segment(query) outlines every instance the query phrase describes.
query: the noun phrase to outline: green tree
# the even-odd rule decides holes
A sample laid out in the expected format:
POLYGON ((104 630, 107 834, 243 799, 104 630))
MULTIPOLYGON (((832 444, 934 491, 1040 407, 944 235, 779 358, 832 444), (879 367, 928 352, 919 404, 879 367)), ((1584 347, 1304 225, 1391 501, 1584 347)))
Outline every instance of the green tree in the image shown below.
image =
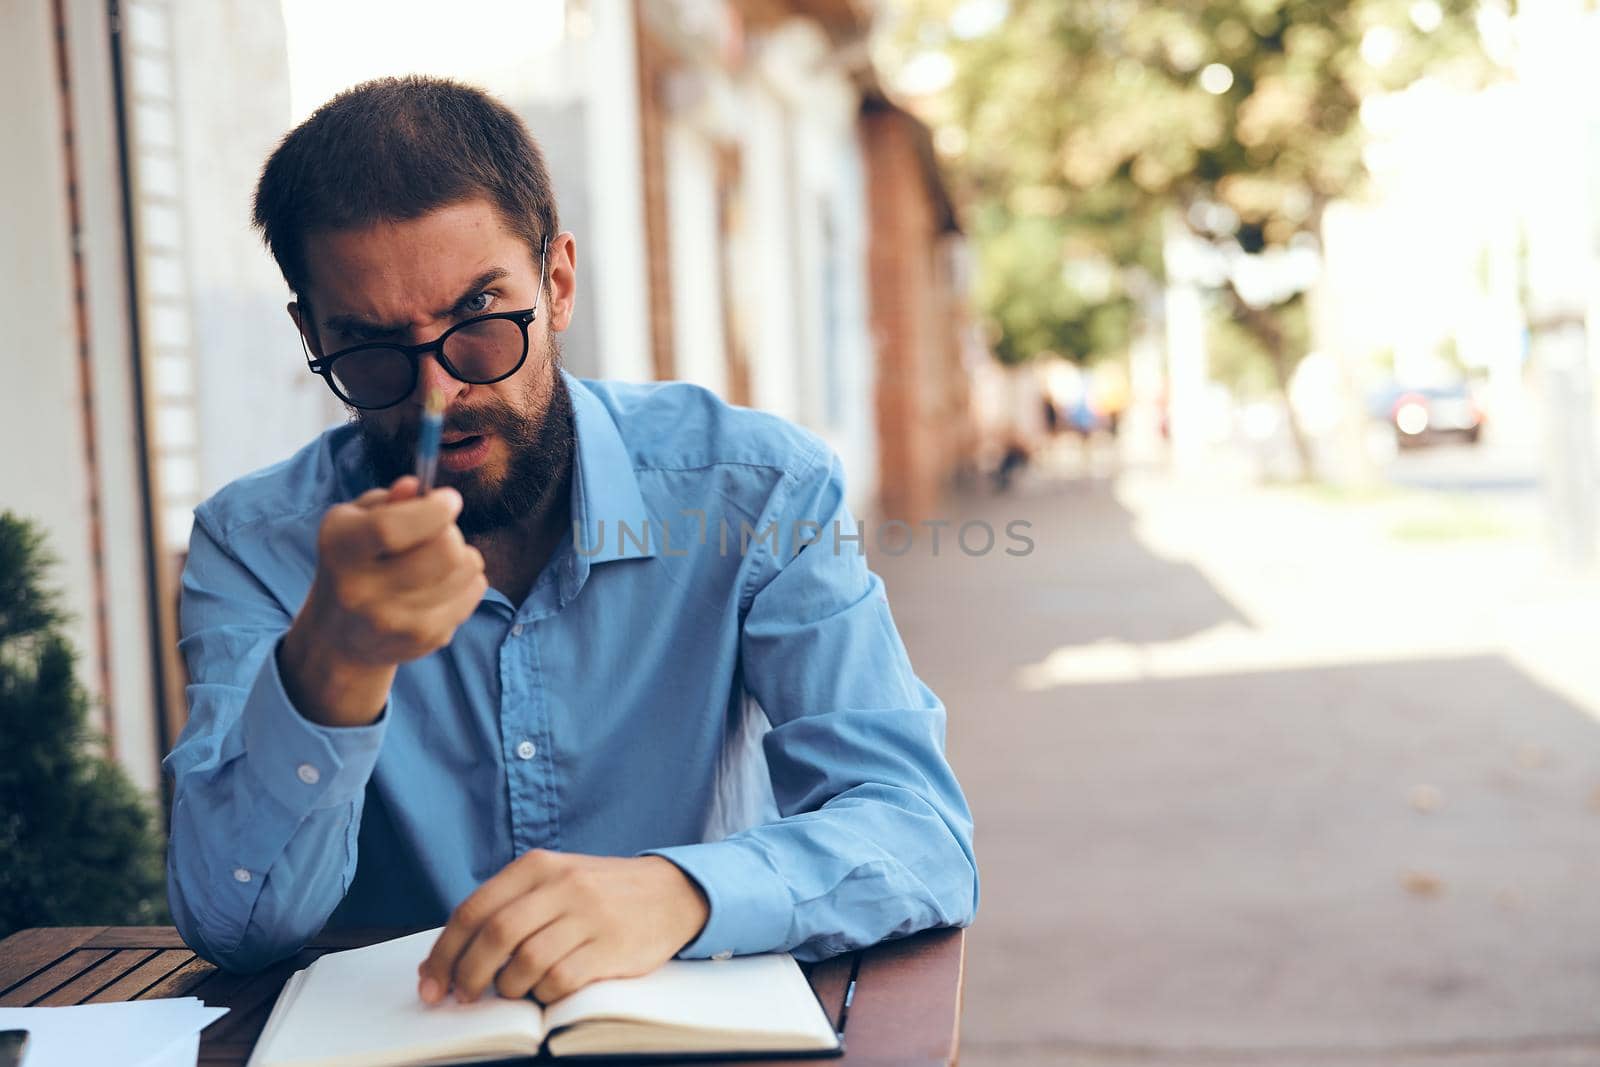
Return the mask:
POLYGON ((27 926, 49 925, 140 924, 165 921, 161 844, 150 807, 122 769, 98 751, 98 742, 88 729, 88 699, 75 677, 75 655, 60 630, 62 618, 56 594, 44 583, 50 561, 38 530, 10 513, 0 513, 0 758, 0 937, 27 926))
MULTIPOLYGON (((924 103, 968 211, 983 278, 978 296, 1002 360, 1016 361, 1047 350, 1083 360, 1095 346, 1125 347, 1143 293, 1162 278, 1165 230, 1176 225, 1216 248, 1223 264, 1320 244, 1323 214, 1332 199, 1358 194, 1363 176, 1360 105, 1372 95, 1405 87, 1422 75, 1477 84, 1487 68, 1476 35, 1475 0, 917 0, 896 32, 891 50, 908 59, 944 56, 954 65, 953 81, 924 103)), ((1283 319, 1302 296, 1296 288, 1254 291, 1225 269, 1219 287, 1234 319, 1250 333, 1283 391, 1304 349, 1283 319)), ((1309 451, 1296 425, 1295 438, 1309 470, 1309 451)))

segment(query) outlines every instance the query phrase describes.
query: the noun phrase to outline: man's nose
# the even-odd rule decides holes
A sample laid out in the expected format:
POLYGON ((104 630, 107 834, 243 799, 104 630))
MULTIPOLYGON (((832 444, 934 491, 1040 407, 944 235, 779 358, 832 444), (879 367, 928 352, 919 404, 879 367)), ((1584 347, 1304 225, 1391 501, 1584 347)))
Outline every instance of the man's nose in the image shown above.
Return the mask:
POLYGON ((440 391, 448 405, 470 386, 449 374, 440 363, 437 357, 437 352, 430 352, 419 357, 419 361, 417 387, 411 399, 418 407, 423 406, 430 391, 436 388, 440 391))

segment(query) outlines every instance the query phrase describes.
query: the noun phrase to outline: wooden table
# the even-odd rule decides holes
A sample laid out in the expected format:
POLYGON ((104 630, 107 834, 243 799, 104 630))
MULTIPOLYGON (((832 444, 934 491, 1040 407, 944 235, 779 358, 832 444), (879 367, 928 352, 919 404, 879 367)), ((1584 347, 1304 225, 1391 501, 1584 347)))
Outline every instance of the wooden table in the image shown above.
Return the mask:
MULTIPOLYGON (((194 956, 171 927, 62 927, 24 930, 0 942, 0 1006, 64 1005, 193 995, 212 1006, 227 1006, 231 1012, 204 1031, 199 1060, 208 1067, 242 1067, 249 1055, 280 989, 291 974, 327 951, 362 946, 410 931, 352 931, 322 935, 298 955, 253 976, 225 972, 194 956)), ((940 929, 807 967, 808 977, 837 1027, 851 970, 856 969, 857 984, 845 1031, 847 1053, 841 1062, 858 1065, 943 1065, 957 1062, 965 932, 940 929)))

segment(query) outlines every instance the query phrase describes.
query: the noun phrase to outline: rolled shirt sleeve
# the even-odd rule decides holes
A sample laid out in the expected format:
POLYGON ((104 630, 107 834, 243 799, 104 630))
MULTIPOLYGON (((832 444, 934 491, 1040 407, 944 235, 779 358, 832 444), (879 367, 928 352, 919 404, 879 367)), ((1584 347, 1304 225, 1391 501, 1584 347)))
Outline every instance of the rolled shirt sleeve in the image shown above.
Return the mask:
POLYGON ((867 568, 857 526, 846 505, 838 460, 821 447, 802 473, 786 477, 770 502, 747 558, 749 598, 741 636, 742 682, 772 723, 763 743, 780 819, 717 841, 649 850, 675 863, 705 891, 711 909, 706 926, 679 956, 690 958, 789 950, 802 959, 817 959, 931 927, 968 925, 974 917, 979 895, 970 810, 944 754, 945 709, 915 675, 891 617, 882 581, 867 568), (776 546, 760 536, 769 521, 777 523, 776 546))
POLYGON ((198 515, 183 576, 181 648, 190 674, 188 723, 164 765, 175 781, 168 859, 168 892, 174 918, 187 943, 206 958, 232 970, 253 970, 293 953, 322 928, 350 885, 357 859, 356 842, 365 790, 387 725, 387 712, 369 727, 327 728, 309 721, 291 705, 279 673, 275 648, 291 622, 290 612, 220 541, 198 515))

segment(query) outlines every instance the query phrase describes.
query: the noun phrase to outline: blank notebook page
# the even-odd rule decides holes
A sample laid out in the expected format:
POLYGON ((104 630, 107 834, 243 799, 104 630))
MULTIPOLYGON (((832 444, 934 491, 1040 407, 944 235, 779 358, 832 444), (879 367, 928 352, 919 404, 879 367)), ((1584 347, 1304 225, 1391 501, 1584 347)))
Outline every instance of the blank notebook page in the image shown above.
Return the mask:
POLYGON ((417 967, 430 950, 440 931, 432 930, 364 948, 325 955, 304 972, 289 1017, 271 1019, 250 1067, 336 1061, 353 1067, 449 1054, 445 1050, 502 1045, 519 1034, 530 1035, 520 1043, 532 1052, 539 1029, 539 1010, 532 1002, 488 996, 473 1004, 458 1004, 451 998, 436 1006, 427 1006, 419 999, 417 967))
POLYGON ((818 1047, 833 1047, 837 1037, 798 965, 787 954, 766 954, 719 961, 669 961, 658 970, 644 977, 603 981, 580 990, 546 1008, 546 1024, 548 1031, 587 1018, 621 1018, 696 1029, 791 1034, 807 1037, 818 1047))

